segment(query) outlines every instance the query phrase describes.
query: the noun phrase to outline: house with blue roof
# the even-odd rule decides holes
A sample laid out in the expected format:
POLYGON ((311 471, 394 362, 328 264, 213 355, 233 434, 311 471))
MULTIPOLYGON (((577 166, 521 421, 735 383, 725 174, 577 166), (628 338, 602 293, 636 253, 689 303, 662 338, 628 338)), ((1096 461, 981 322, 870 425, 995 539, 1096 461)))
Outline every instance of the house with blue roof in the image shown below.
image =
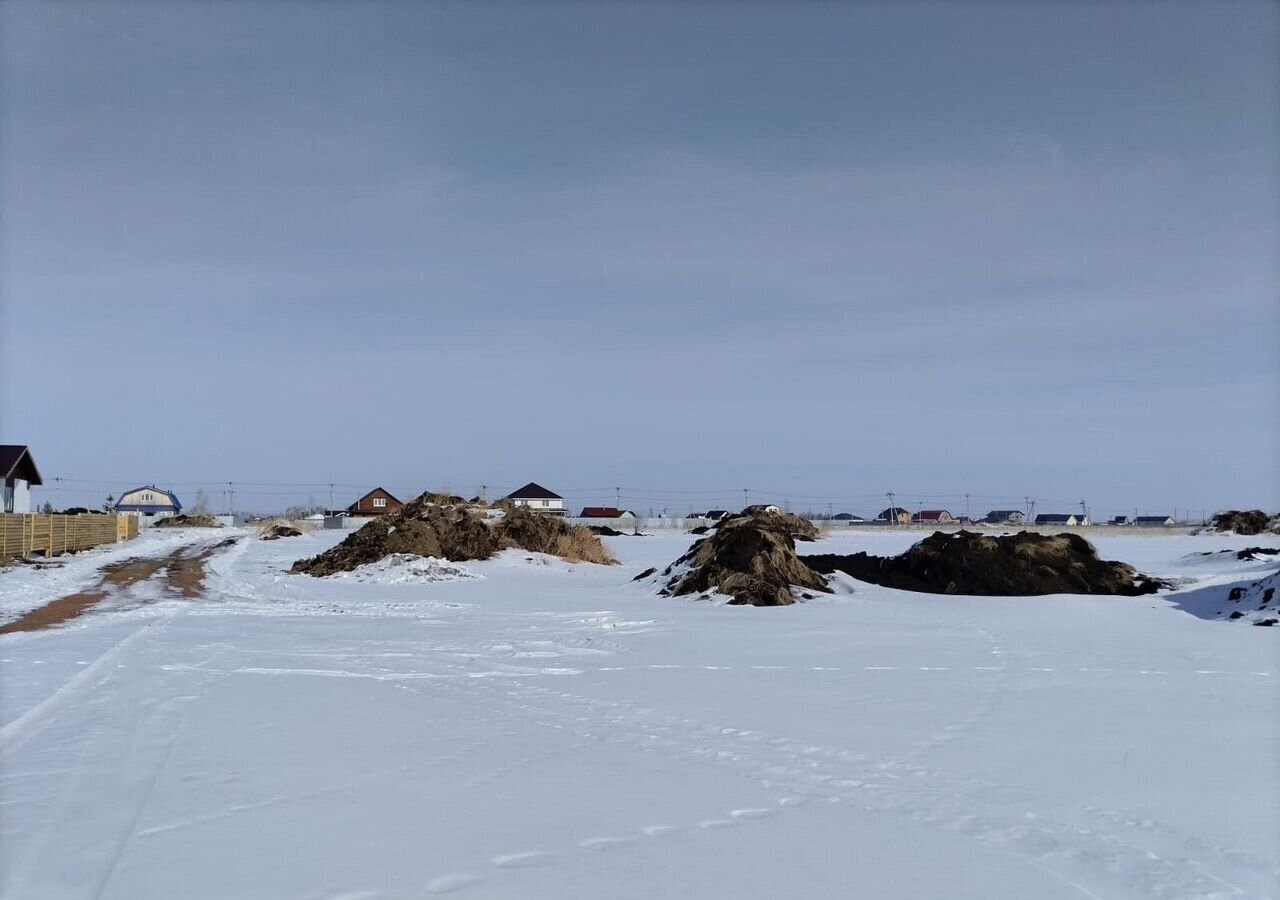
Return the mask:
POLYGON ((147 485, 122 493, 113 510, 118 513, 128 513, 153 516, 177 515, 182 509, 182 505, 174 493, 168 490, 160 489, 153 485, 147 485))

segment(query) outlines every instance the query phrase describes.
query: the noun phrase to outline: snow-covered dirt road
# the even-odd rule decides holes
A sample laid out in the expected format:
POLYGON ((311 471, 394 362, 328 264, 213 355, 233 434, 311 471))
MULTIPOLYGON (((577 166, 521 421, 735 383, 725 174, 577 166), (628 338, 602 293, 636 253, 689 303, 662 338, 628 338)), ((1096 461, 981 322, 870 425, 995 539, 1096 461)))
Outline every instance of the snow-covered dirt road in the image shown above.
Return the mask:
MULTIPOLYGON (((1280 629, 1199 618, 1177 607, 1177 596, 996 598, 935 597, 846 582, 844 592, 791 608, 761 609, 655 597, 628 580, 643 568, 673 561, 692 539, 682 534, 607 539, 621 567, 573 566, 517 552, 458 571, 326 580, 284 574, 291 561, 329 546, 342 534, 323 533, 268 543, 247 539, 208 555, 203 593, 194 598, 144 582, 55 628, 0 635, 0 885, 6 899, 395 900, 453 893, 469 898, 1008 898, 1262 898, 1278 896, 1277 717, 1280 629)), ((1101 554, 1186 583, 1186 591, 1217 591, 1275 570, 1276 564, 1190 554, 1276 542, 1275 538, 1128 536, 1097 540, 1101 554)), ((0 573, 3 621, 95 581, 98 563, 0 573)), ((803 548, 812 552, 901 551, 914 535, 849 533, 803 548)), ((154 556, 215 537, 185 533, 138 545, 154 556)))

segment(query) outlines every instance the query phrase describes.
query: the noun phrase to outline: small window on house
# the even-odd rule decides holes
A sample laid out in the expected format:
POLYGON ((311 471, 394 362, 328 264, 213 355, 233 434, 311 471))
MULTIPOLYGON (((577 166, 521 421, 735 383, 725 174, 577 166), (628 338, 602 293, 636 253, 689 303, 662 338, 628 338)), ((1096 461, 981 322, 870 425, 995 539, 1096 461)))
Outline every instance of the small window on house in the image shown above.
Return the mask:
POLYGON ((372 505, 376 508, 382 508, 386 506, 386 498, 381 497, 377 497, 372 499, 372 505))
POLYGON ((545 507, 548 506, 549 502, 550 501, 544 500, 541 501, 541 506, 545 507))

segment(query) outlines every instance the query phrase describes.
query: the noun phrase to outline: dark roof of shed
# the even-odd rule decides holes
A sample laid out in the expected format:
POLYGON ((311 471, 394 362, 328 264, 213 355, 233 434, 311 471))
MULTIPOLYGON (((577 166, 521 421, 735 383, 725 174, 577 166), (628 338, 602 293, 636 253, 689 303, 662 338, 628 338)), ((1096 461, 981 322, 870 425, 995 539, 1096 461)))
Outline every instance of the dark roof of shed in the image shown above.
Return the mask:
POLYGON ((561 496, 534 482, 531 482, 507 495, 507 499, 563 499, 561 496))
POLYGON ((43 481, 31 455, 27 445, 0 445, 0 478, 7 480, 11 478, 21 478, 33 485, 42 485, 43 481))
POLYGON ((612 507, 584 507, 580 516, 583 518, 618 518, 624 514, 620 509, 612 507))

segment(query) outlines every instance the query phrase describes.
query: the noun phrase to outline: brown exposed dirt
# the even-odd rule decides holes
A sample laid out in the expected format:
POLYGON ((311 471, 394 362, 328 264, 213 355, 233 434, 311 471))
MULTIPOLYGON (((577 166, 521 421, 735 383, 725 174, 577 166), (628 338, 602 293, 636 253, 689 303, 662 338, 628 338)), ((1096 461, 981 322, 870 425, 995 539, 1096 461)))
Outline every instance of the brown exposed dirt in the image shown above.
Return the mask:
POLYGON ((152 527, 170 528, 183 527, 202 527, 217 528, 223 526, 213 516, 203 513, 189 514, 184 514, 158 519, 152 527))
POLYGON ((503 547, 515 547, 530 551, 550 554, 570 562, 586 562, 608 565, 616 564, 597 537, 588 528, 571 525, 560 518, 531 511, 525 507, 517 507, 507 511, 504 517, 496 521, 493 527, 503 547))
POLYGON ((301 530, 284 522, 276 522, 270 524, 264 528, 260 535, 260 540, 277 540, 282 538, 302 536, 301 530))
POLYGON ((768 505, 753 505, 745 508, 741 513, 728 515, 718 521, 712 528, 717 529, 743 517, 768 517, 771 530, 784 530, 797 540, 804 541, 814 541, 822 534, 811 521, 787 512, 771 511, 768 505))
POLYGON ((350 570, 398 553, 428 556, 454 561, 485 560, 509 546, 553 555, 574 562, 614 563, 597 537, 586 528, 570 525, 561 519, 508 505, 501 518, 489 518, 487 507, 449 495, 426 493, 406 504, 401 510, 371 521, 326 552, 294 563, 291 572, 322 576, 350 570))
POLYGON ((1215 514, 1211 527, 1214 531, 1231 532, 1242 535, 1256 535, 1265 533, 1269 530, 1280 534, 1280 516, 1271 517, 1260 509, 1243 511, 1229 510, 1215 514))
POLYGON ((824 592, 831 591, 821 576, 802 562, 795 552, 796 535, 817 534, 811 523, 788 514, 769 512, 763 507, 753 507, 719 521, 711 535, 698 541, 660 576, 666 580, 660 594, 677 596, 715 591, 729 595, 731 604, 762 606, 790 605, 796 601, 795 588, 824 592))
POLYGON ((58 598, 0 627, 0 634, 40 630, 60 625, 87 612, 108 596, 121 593, 164 572, 164 585, 168 592, 192 600, 202 595, 206 573, 206 561, 222 549, 235 543, 235 538, 207 547, 183 547, 164 557, 133 558, 103 566, 99 581, 88 589, 58 598))
POLYGON ((819 573, 845 572, 856 579, 895 588, 931 593, 991 596, 1024 596, 1063 593, 1136 596, 1157 591, 1163 583, 1140 574, 1125 563, 1101 560, 1092 545, 1080 535, 1065 533, 1047 535, 1029 532, 998 536, 963 531, 952 533, 936 532, 896 557, 877 557, 866 554, 802 556, 801 561, 819 573))

